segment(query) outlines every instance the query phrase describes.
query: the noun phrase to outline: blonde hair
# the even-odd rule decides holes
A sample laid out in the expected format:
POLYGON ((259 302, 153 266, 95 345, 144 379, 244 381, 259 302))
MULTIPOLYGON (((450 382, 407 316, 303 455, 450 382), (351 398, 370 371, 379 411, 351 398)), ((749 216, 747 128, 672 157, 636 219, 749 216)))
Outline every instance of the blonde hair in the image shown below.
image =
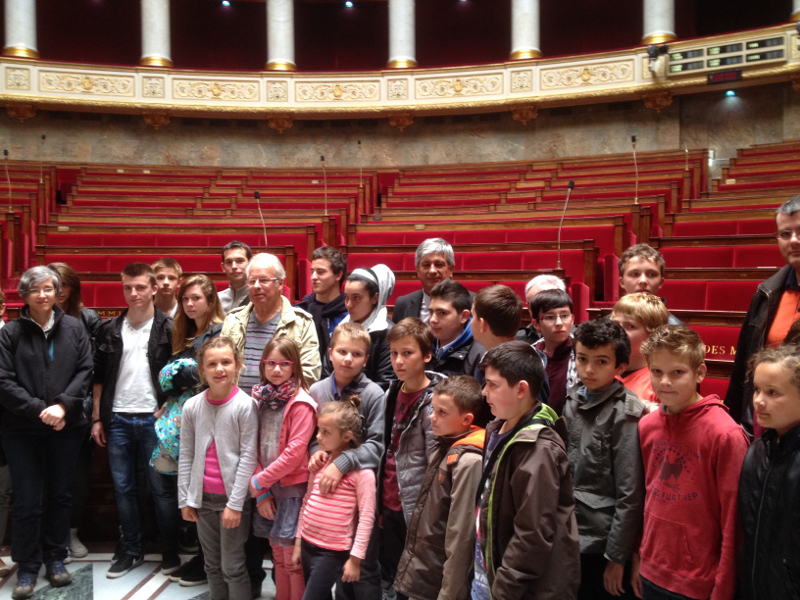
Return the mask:
POLYGON ((622 297, 614 306, 612 310, 612 317, 619 315, 627 316, 642 322, 646 330, 651 333, 659 327, 668 323, 669 317, 669 313, 664 303, 657 296, 644 292, 637 292, 622 297))
POLYGON ((352 434, 351 445, 354 449, 362 443, 362 420, 357 408, 362 402, 361 396, 355 395, 351 395, 340 401, 328 402, 321 407, 318 413, 318 417, 327 416, 331 416, 334 420, 336 427, 343 432, 349 432, 352 434))
POLYGON ((641 353, 647 361, 648 365, 653 354, 660 351, 666 351, 688 361, 689 365, 696 371, 704 363, 705 355, 705 346, 699 335, 694 331, 685 326, 675 325, 662 325, 653 331, 647 339, 641 344, 641 353))
POLYGON ((348 321, 337 326, 334 331, 331 337, 329 347, 334 348, 338 342, 340 337, 345 336, 356 342, 361 342, 364 346, 365 354, 369 353, 371 343, 371 339, 368 332, 365 327, 359 323, 348 321))
POLYGON ((237 377, 235 378, 238 382, 238 376, 241 372, 244 366, 244 359, 243 352, 237 348, 236 344, 229 337, 218 336, 210 339, 203 345, 197 353, 195 359, 198 366, 198 373, 201 384, 208 385, 208 383, 202 368, 205 355, 208 350, 216 349, 229 348, 233 355, 237 377))

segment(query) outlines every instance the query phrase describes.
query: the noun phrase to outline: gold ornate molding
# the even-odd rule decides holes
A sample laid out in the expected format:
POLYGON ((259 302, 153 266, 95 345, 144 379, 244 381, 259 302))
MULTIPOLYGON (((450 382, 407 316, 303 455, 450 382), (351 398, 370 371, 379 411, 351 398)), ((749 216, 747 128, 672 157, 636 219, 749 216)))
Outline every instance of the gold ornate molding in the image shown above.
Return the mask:
POLYGON ((70 73, 43 70, 39 72, 39 91, 48 92, 75 93, 82 94, 108 96, 121 96, 134 97, 134 78, 130 76, 97 76, 88 74, 70 73))
POLYGON ((4 48, 3 52, 3 56, 31 59, 38 59, 40 56, 38 51, 28 48, 21 46, 12 46, 4 48))
POLYGON ((529 121, 537 118, 538 114, 538 107, 535 105, 530 105, 512 109, 512 118, 515 120, 521 122, 524 126, 529 121))
POLYGON ((413 124, 414 120, 412 113, 397 113, 388 115, 390 125, 398 129, 402 132, 406 128, 413 124))
POLYGON ((414 60, 410 59, 393 59, 387 62, 387 69, 407 69, 414 68, 418 67, 418 63, 414 60))
POLYGON ((369 81, 329 82, 317 83, 297 82, 296 87, 296 99, 303 102, 324 101, 328 102, 337 101, 376 101, 380 99, 380 81, 369 81))
POLYGON ((265 70, 270 71, 285 71, 292 72, 297 71, 297 67, 294 63, 287 61, 269 61, 265 66, 265 70))
POLYGON ((503 78, 501 74, 494 74, 490 75, 478 75, 470 77, 417 79, 417 96, 421 98, 443 98, 461 96, 494 95, 502 93, 503 85, 503 78))
POLYGON ((220 101, 259 101, 260 97, 258 83, 249 81, 180 79, 173 79, 173 94, 178 99, 204 99, 220 101))
POLYGON ((158 130, 162 127, 170 124, 170 116, 168 112, 163 110, 153 110, 149 111, 144 111, 143 116, 144 122, 158 130))
POLYGON ((643 95, 642 98, 644 104, 647 108, 655 110, 660 113, 661 110, 672 104, 673 100, 673 95, 671 92, 664 90, 659 90, 643 95))
POLYGON ((549 90, 561 88, 595 86, 633 82, 635 78, 635 65, 633 60, 614 61, 610 62, 563 68, 541 69, 541 86, 543 90, 549 90))
POLYGON ((794 12, 789 19, 789 21, 794 21, 792 22, 800 21, 800 10, 794 12))
POLYGON ((270 117, 268 120, 269 126, 273 129, 277 130, 280 135, 286 130, 292 127, 294 121, 292 116, 288 115, 278 115, 280 116, 270 117))
POLYGON ((13 118, 18 119, 20 123, 24 123, 25 120, 32 118, 36 115, 36 108, 31 104, 7 104, 6 109, 10 117, 13 118))
POLYGON ((519 50, 512 52, 509 56, 509 60, 514 61, 536 59, 540 58, 543 56, 542 52, 538 49, 526 49, 524 50, 519 50))
POLYGON ((145 66, 154 67, 173 68, 173 63, 170 59, 154 56, 150 57, 142 57, 140 60, 140 65, 145 66))
POLYGON ((647 36, 643 37, 641 43, 642 45, 659 44, 671 42, 677 39, 677 35, 673 33, 655 33, 647 36))

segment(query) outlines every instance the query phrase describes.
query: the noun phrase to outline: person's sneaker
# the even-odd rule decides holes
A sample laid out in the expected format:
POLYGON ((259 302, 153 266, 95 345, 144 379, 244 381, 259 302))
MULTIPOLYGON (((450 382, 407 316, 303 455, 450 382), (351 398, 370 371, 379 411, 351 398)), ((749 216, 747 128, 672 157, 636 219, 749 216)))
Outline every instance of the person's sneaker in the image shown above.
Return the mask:
POLYGON ((88 548, 80 541, 77 535, 77 528, 73 528, 69 530, 71 535, 70 539, 70 543, 68 548, 70 557, 73 558, 83 558, 87 556, 89 552, 88 548))
POLYGON ((184 587, 191 587, 206 584, 208 581, 204 566, 204 562, 196 557, 187 562, 185 566, 186 570, 182 575, 179 580, 180 585, 184 587))
POLYGON ((17 583, 12 593, 12 598, 16 600, 22 600, 31 598, 34 594, 34 589, 37 582, 37 577, 31 574, 19 573, 17 583))
POLYGON ((47 564, 46 567, 45 577, 48 580, 52 587, 62 587, 70 584, 72 581, 71 575, 64 565, 63 561, 55 560, 47 564))
POLYGON ((107 572, 107 578, 118 578, 123 576, 130 572, 130 571, 143 563, 143 555, 135 556, 128 554, 124 554, 119 559, 112 562, 111 566, 107 572))
POLYGON ((162 555, 161 574, 165 575, 169 575, 174 572, 181 568, 181 559, 177 553, 171 553, 162 555))
POLYGON ((189 561, 183 564, 177 569, 168 575, 168 580, 175 582, 179 582, 182 576, 188 571, 189 567, 189 561))

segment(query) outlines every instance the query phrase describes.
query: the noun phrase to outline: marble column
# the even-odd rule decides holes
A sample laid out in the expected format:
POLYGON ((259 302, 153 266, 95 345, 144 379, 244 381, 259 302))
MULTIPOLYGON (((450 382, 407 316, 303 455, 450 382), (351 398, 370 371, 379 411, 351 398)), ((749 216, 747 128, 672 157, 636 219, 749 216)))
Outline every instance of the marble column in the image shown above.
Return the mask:
POLYGON ((800 0, 793 0, 793 5, 792 14, 789 20, 792 21, 800 21, 800 0))
POLYGON ((293 0, 267 0, 267 45, 268 61, 266 65, 266 70, 283 71, 293 71, 297 70, 295 62, 294 29, 293 0))
POLYGON ((36 0, 6 0, 4 13, 5 21, 5 46, 2 55, 23 58, 39 58, 37 47, 36 20, 36 0))
POLYGON ((172 67, 173 63, 171 59, 170 14, 169 0, 141 0, 142 53, 140 64, 145 66, 172 67))
POLYGON ((387 68, 413 68, 417 66, 415 55, 415 0, 389 0, 389 60, 387 64, 387 68))
POLYGON ((540 35, 539 0, 512 0, 512 46, 509 60, 520 60, 538 58, 542 56, 539 45, 540 35))
POLYGON ((643 0, 644 17, 643 21, 644 29, 642 41, 642 45, 655 44, 660 44, 677 39, 675 31, 675 7, 674 0, 643 0))

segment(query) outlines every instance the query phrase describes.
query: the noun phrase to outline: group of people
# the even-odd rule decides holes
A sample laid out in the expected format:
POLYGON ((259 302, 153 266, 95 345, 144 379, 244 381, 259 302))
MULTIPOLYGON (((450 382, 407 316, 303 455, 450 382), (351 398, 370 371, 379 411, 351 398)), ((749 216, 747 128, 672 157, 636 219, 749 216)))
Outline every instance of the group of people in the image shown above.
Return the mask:
POLYGON ((657 294, 664 280, 664 260, 648 245, 631 246, 620 259, 620 284, 625 293, 609 317, 576 324, 563 280, 536 276, 525 289, 532 325, 520 329, 524 303, 509 287, 494 284, 474 294, 453 279, 454 249, 440 237, 423 241, 414 257, 422 289, 397 299, 391 319, 386 305, 394 286, 394 273, 383 264, 348 272, 346 256, 332 247, 318 248, 311 258, 312 292, 294 307, 284 295, 285 271, 279 259, 235 241, 222 248, 222 268, 231 285, 219 294, 208 275, 184 276, 175 259, 127 265, 120 276, 127 310, 106 322, 83 306, 76 272, 64 264, 34 267, 20 277, 21 315, 0 330, 0 439, 7 466, 0 468, 0 528, 7 521, 8 489, 13 489, 12 559, 18 564, 13 598, 32 598, 41 567, 54 588, 72 582, 65 563, 88 552, 76 535, 87 494, 92 445, 106 446, 120 521, 120 540, 106 576, 120 578, 142 563, 146 539, 142 499, 148 489, 155 508, 162 573, 185 586, 208 582, 212 600, 243 600, 261 596, 264 554, 271 552, 277 599, 341 598, 487 599, 540 598, 715 598, 797 597, 800 556, 794 552, 800 457, 800 326, 796 327, 800 257, 800 196, 794 196, 776 214, 777 240, 788 266, 759 288, 745 321, 727 401, 697 393, 706 372, 704 342, 671 314, 657 294), (198 538, 199 555, 182 564, 178 540, 198 538))

